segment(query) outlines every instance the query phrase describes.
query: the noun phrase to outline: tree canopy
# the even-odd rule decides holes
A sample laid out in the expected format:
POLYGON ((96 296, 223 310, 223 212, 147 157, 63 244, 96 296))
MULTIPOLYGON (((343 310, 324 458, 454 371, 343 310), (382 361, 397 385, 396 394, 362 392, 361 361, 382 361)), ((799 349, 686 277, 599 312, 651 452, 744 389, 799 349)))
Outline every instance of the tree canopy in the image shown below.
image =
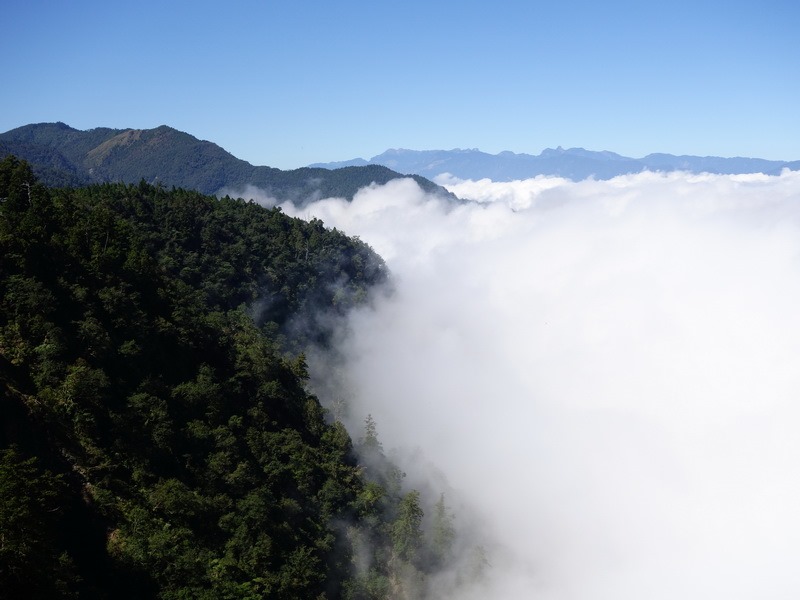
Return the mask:
POLYGON ((0 580, 0 598, 339 598, 391 597, 392 559, 410 562, 421 544, 419 493, 400 491, 401 474, 383 455, 372 421, 372 471, 367 473, 359 463, 350 436, 341 423, 328 419, 319 401, 306 388, 307 369, 303 352, 309 343, 330 344, 331 319, 366 300, 369 289, 387 280, 385 263, 366 244, 314 221, 306 222, 240 199, 207 197, 195 192, 143 184, 105 184, 75 189, 49 189, 37 183, 28 164, 11 156, 0 162, 0 580), (354 557, 360 540, 371 540, 370 578, 358 570, 354 557))

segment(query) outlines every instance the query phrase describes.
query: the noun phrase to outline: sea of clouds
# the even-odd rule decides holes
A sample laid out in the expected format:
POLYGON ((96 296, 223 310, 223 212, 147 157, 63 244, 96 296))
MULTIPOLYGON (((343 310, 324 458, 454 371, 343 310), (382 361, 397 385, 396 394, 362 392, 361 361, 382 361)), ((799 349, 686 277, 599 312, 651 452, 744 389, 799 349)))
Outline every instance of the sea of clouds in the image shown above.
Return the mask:
POLYGON ((444 474, 461 531, 478 530, 487 541, 490 579, 473 591, 475 598, 569 600, 800 598, 800 172, 785 172, 781 176, 642 173, 608 180, 575 182, 545 177, 516 182, 460 181, 445 175, 438 180, 466 202, 454 203, 427 195, 408 179, 362 189, 352 202, 326 198, 289 214, 317 218, 369 243, 385 259, 392 273, 393 293, 376 295, 371 306, 352 314, 340 343, 353 437, 357 437, 366 414, 374 416, 383 446, 394 451, 412 482, 429 463, 444 474))

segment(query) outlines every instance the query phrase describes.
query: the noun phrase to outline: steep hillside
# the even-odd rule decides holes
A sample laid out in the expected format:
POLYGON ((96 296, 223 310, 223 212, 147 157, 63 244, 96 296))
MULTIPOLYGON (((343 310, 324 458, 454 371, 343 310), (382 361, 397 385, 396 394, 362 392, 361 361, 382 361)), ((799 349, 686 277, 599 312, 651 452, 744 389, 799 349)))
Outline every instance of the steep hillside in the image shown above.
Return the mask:
POLYGON ((416 582, 448 562, 447 548, 435 539, 428 543, 420 526, 425 499, 402 485, 402 473, 383 456, 371 422, 363 442, 355 445, 341 423, 328 419, 317 398, 306 391, 307 370, 302 350, 310 340, 326 345, 332 320, 364 301, 370 288, 387 280, 385 263, 366 245, 318 222, 306 222, 249 202, 148 185, 104 184, 78 189, 48 189, 36 183, 27 164, 9 156, 0 162, 0 534, 0 597, 9 599, 96 598, 248 598, 362 598, 423 597, 397 588, 397 572, 412 573, 416 582))

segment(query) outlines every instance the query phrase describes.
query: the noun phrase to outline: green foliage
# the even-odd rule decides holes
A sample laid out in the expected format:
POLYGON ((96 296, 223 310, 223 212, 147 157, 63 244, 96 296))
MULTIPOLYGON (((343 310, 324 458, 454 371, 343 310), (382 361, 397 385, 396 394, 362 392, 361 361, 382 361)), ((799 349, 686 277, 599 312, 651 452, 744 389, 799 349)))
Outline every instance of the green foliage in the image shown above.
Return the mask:
POLYGON ((373 455, 377 456, 383 454, 383 449, 382 445, 378 439, 377 430, 377 424, 370 413, 365 420, 365 435, 360 441, 360 451, 362 455, 373 455))
POLYGON ((437 502, 431 507, 423 493, 415 489, 407 490, 403 483, 405 475, 384 453, 378 434, 377 422, 368 414, 364 426, 364 433, 356 448, 366 481, 354 505, 361 520, 351 527, 348 534, 360 556, 360 566, 355 577, 345 585, 345 598, 356 599, 428 598, 430 593, 426 584, 427 576, 440 570, 452 568, 455 573, 453 546, 456 538, 454 519, 441 493, 437 502), (426 509, 432 515, 426 520, 426 509))
POLYGON ((349 438, 339 425, 326 425, 320 403, 305 390, 305 357, 285 354, 311 340, 325 342, 329 334, 323 313, 344 314, 369 288, 387 277, 382 261, 363 243, 327 229, 318 221, 307 223, 241 200, 209 198, 196 193, 142 185, 106 185, 74 190, 48 190, 36 184, 26 163, 6 158, 0 168, 0 358, 2 393, 19 408, 0 438, 4 447, 36 437, 35 451, 54 471, 37 472, 34 462, 3 454, 3 582, 6 587, 31 579, 37 570, 53 574, 38 581, 54 594, 115 589, 112 583, 146 575, 137 595, 165 597, 316 597, 326 592, 335 596, 350 572, 346 549, 333 523, 350 518, 364 482, 356 470, 349 438), (104 538, 85 531, 83 538, 64 520, 78 512, 78 525, 107 531, 104 538), (79 556, 76 578, 69 579, 70 554, 79 556), (67 532, 64 539, 52 538, 59 527, 67 532), (106 557, 90 568, 89 557, 106 557), (21 531, 42 533, 26 538, 21 531))
POLYGON ((420 495, 418 491, 412 490, 405 495, 399 505, 397 517, 391 527, 391 536, 394 548, 399 557, 410 562, 414 561, 421 546, 423 536, 421 526, 424 513, 420 505, 420 495))
POLYGON ((59 515, 66 491, 61 477, 48 471, 42 471, 35 458, 24 459, 15 448, 0 449, 0 596, 6 598, 66 598, 74 596, 74 589, 78 579, 70 555, 64 550, 58 529, 59 515))
POLYGON ((303 352, 309 342, 327 344, 332 320, 364 300, 369 288, 386 280, 386 266, 365 243, 324 227, 321 221, 305 222, 248 202, 147 185, 104 184, 80 189, 51 190, 38 185, 26 163, 9 157, 0 163, 0 403, 0 597, 229 598, 391 597, 398 588, 398 577, 421 580, 429 550, 422 526, 422 498, 418 492, 403 490, 403 473, 385 457, 373 419, 368 420, 366 437, 355 447, 340 422, 329 423, 317 399, 306 390, 307 366, 303 352), (354 558, 366 548, 367 570, 356 568, 354 558))

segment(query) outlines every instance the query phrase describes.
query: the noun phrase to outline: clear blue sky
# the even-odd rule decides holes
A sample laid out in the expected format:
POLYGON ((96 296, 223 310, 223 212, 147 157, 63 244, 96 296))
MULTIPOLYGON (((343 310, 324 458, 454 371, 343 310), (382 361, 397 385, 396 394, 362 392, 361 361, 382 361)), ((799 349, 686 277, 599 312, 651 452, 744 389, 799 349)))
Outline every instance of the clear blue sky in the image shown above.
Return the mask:
POLYGON ((637 157, 652 152, 800 160, 800 4, 796 0, 644 2, 495 0, 491 1, 381 0, 218 2, 161 0, 140 2, 29 0, 4 3, 0 41, 0 132, 33 122, 62 121, 74 127, 148 128, 166 124, 214 142, 251 163, 290 168, 317 162, 372 156, 390 148, 433 149, 476 148, 493 153, 505 150, 538 154, 544 147, 579 146, 637 157))

